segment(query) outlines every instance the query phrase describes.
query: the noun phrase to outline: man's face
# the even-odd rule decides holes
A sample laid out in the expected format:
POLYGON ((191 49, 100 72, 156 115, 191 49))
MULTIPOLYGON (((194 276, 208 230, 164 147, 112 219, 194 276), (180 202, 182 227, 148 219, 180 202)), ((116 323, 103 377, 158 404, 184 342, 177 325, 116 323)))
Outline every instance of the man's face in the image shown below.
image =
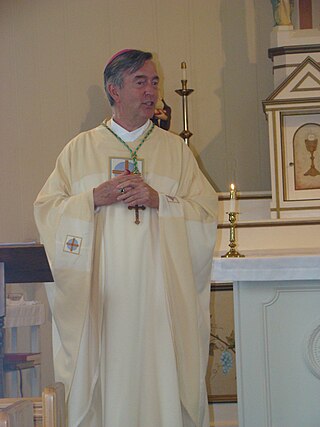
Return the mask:
POLYGON ((123 76, 123 84, 121 88, 116 88, 110 89, 115 91, 112 95, 115 100, 115 119, 120 124, 129 130, 135 129, 143 125, 147 120, 153 116, 155 110, 155 106, 158 98, 158 87, 159 79, 155 65, 151 60, 147 60, 141 68, 133 73, 125 72, 123 76))

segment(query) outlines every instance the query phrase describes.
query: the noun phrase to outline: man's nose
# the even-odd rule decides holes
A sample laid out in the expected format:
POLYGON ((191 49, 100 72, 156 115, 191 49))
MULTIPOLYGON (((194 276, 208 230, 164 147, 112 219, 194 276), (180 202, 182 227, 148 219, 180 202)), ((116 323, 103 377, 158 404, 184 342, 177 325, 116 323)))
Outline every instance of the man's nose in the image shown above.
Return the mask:
POLYGON ((158 88, 154 83, 150 81, 151 82, 147 82, 145 89, 145 93, 154 95, 155 94, 158 92, 158 88))

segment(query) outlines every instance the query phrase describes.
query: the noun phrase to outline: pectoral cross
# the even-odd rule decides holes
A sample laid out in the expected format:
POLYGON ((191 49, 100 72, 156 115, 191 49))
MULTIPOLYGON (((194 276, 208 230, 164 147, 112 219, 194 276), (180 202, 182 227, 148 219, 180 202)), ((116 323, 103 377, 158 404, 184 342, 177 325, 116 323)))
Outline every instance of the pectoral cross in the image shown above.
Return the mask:
POLYGON ((139 225, 140 224, 139 213, 139 209, 144 210, 146 209, 146 207, 142 205, 141 206, 137 205, 133 206, 129 206, 128 209, 130 210, 135 209, 135 224, 139 225))

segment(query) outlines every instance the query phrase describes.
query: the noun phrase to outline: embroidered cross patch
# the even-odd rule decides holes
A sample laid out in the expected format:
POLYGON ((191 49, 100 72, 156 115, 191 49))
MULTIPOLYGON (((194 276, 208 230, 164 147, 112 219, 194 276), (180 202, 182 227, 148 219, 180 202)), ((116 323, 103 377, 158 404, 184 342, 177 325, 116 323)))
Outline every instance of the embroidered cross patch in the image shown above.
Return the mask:
POLYGON ((81 246, 82 242, 82 238, 80 237, 69 235, 67 235, 66 238, 63 251, 66 252, 79 255, 80 253, 81 246))
MULTIPOLYGON (((134 168, 134 164, 132 160, 127 158, 110 158, 110 178, 112 178, 120 174, 126 170, 127 169, 131 172, 133 172, 134 168)), ((137 159, 137 163, 139 171, 142 176, 143 173, 143 160, 141 159, 137 159)))

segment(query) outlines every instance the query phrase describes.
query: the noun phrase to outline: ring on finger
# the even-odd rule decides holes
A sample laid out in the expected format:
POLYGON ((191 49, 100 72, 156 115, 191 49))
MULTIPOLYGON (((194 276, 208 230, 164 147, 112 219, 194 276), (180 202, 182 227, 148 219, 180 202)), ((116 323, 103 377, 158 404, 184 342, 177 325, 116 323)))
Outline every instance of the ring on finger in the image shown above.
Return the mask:
POLYGON ((125 188, 120 188, 119 191, 121 193, 125 193, 125 188))

